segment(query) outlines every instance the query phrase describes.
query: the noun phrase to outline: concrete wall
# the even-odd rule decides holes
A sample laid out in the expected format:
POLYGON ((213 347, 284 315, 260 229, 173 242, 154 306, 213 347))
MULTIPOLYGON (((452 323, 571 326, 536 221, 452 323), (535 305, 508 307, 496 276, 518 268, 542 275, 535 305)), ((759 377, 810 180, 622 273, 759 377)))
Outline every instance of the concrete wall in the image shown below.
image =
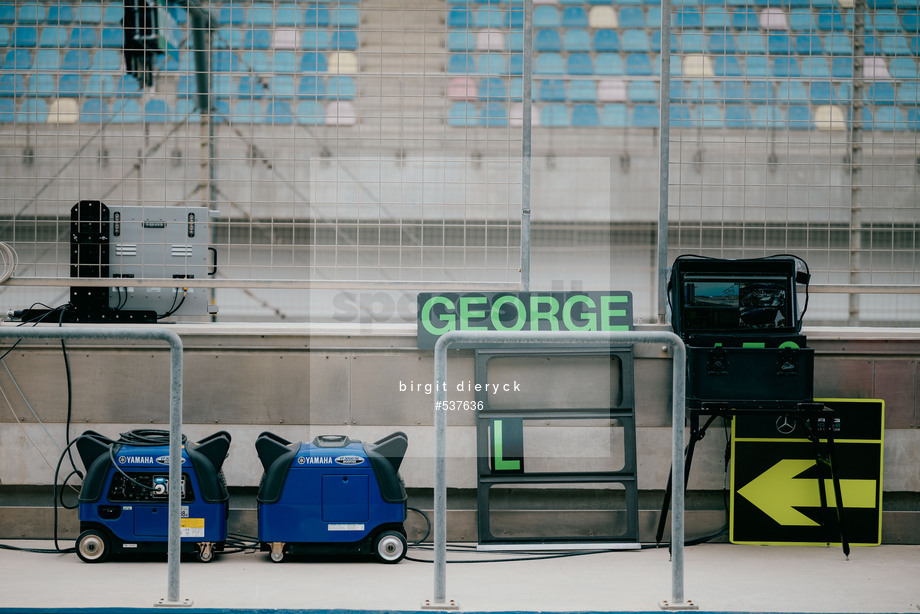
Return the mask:
MULTIPOLYGON (((251 534, 255 529, 252 495, 262 472, 252 445, 259 433, 267 429, 290 440, 308 440, 319 434, 342 433, 371 442, 398 429, 407 432, 411 446, 401 470, 415 505, 430 509, 430 490, 433 485, 433 397, 423 390, 433 377, 433 352, 416 349, 413 326, 381 325, 174 325, 185 345, 184 432, 193 440, 224 429, 234 437, 224 472, 234 491, 234 524, 251 534)), ((920 330, 814 329, 805 331, 816 352, 816 397, 882 398, 886 400, 884 541, 917 543, 920 519, 920 380, 920 330)), ((50 488, 59 452, 51 438, 63 443, 67 404, 65 372, 59 343, 22 343, 5 358, 0 378, 6 409, 0 413, 0 516, 4 537, 51 535, 50 488)), ((168 353, 164 348, 141 344, 105 346, 74 342, 67 345, 73 380, 72 437, 90 428, 112 437, 128 429, 163 424, 168 414, 168 353)), ((638 436, 638 478, 643 538, 650 540, 670 460, 670 356, 658 346, 635 347, 635 381, 638 436)), ((448 463, 452 538, 475 539, 475 414, 461 411, 448 415, 448 463)), ((725 519, 720 492, 726 482, 723 456, 725 441, 722 429, 712 429, 697 450, 690 481, 689 536, 718 529, 725 519)), ((471 351, 451 351, 448 369, 449 400, 474 400, 473 392, 456 392, 456 383, 473 379, 473 357, 471 351)), ((576 394, 582 384, 567 376, 556 380, 523 372, 520 379, 533 395, 576 394)), ((583 429, 561 428, 553 436, 561 449, 583 449, 583 429)), ((73 512, 62 515, 65 536, 77 530, 73 512)), ((419 520, 412 519, 413 530, 421 530, 419 520)))

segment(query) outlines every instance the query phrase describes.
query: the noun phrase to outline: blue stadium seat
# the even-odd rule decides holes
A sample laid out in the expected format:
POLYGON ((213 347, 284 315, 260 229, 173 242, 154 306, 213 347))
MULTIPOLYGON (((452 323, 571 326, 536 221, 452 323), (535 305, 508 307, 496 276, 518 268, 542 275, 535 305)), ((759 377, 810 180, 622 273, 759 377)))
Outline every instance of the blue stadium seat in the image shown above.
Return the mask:
POLYGON ((704 80, 695 79, 697 80, 688 81, 685 85, 685 90, 686 100, 694 102, 703 102, 716 103, 722 99, 722 95, 718 87, 714 81, 708 79, 704 80))
POLYGON ((524 41, 524 36, 522 31, 509 31, 507 38, 507 50, 519 53, 523 51, 524 41))
POLYGON ((503 26, 504 28, 512 30, 519 30, 523 29, 524 23, 524 16, 523 7, 512 6, 510 10, 506 14, 503 26))
POLYGON ((897 107, 879 107, 876 112, 874 124, 874 129, 884 131, 903 131, 907 130, 907 125, 903 111, 897 107))
POLYGON ((747 89, 745 84, 743 81, 731 80, 723 81, 722 88, 722 98, 726 104, 736 104, 745 103, 747 100, 747 89))
POLYGON ((564 104, 553 103, 545 105, 541 110, 540 117, 540 125, 546 127, 570 127, 571 121, 568 109, 564 104))
POLYGON ((21 104, 19 111, 16 116, 16 123, 33 123, 38 124, 47 122, 48 110, 48 106, 45 100, 38 98, 26 98, 21 104))
POLYGON ((703 27, 708 30, 719 30, 724 31, 730 29, 731 25, 732 14, 731 10, 723 6, 707 6, 703 15, 703 27))
POLYGON ((46 14, 46 9, 44 5, 41 5, 34 2, 28 2, 21 5, 19 9, 18 21, 22 24, 38 24, 44 22, 46 14))
POLYGON ((881 50, 885 55, 896 56, 907 56, 912 55, 912 51, 906 37, 900 34, 889 34, 881 37, 881 50))
MULTIPOLYGON (((657 53, 661 51, 661 36, 660 30, 654 30, 649 38, 649 43, 650 51, 657 53)), ((671 42, 670 49, 671 53, 675 53, 680 51, 680 45, 676 34, 672 33, 670 38, 671 42)), ((705 41, 702 42, 705 46, 705 41)))
POLYGON ((801 72, 803 77, 815 79, 830 78, 830 70, 827 61, 824 57, 803 57, 801 60, 801 72))
POLYGON ((466 7, 462 8, 454 7, 449 10, 447 18, 447 25, 449 28, 466 29, 470 27, 470 14, 466 7))
POLYGON ((739 8, 732 14, 732 28, 739 31, 750 30, 754 31, 759 30, 759 21, 757 13, 755 10, 748 8, 739 8))
POLYGON ((748 102, 764 104, 775 100, 772 83, 762 80, 760 81, 753 81, 748 83, 748 92, 747 97, 748 102))
POLYGON ((877 36, 873 35, 866 35, 863 39, 864 53, 868 56, 883 55, 883 53, 879 42, 877 36))
POLYGON ((795 41, 794 48, 796 53, 800 55, 823 55, 824 51, 824 47, 821 37, 815 34, 803 34, 795 37, 795 41))
POLYGON ((533 73, 540 75, 560 75, 565 73, 563 57, 557 53, 542 53, 536 57, 533 68, 533 73))
POLYGON ((44 48, 53 48, 57 49, 66 46, 69 39, 69 34, 67 28, 60 26, 45 26, 42 30, 37 46, 44 48))
POLYGON ((906 122, 907 126, 907 129, 915 131, 920 131, 920 108, 915 107, 907 109, 907 118, 906 122))
POLYGON ((794 8, 790 10, 789 19, 790 30, 794 32, 812 32, 815 28, 813 13, 810 8, 794 8))
POLYGON ((890 82, 877 81, 870 84, 864 91, 864 97, 867 103, 878 105, 891 105, 895 104, 896 98, 896 94, 894 84, 890 82))
POLYGON ((833 83, 829 81, 813 81, 810 86, 810 99, 813 105, 826 105, 830 104, 839 105, 843 104, 849 105, 852 97, 850 88, 848 83, 844 83, 837 86, 833 83))
POLYGON ((321 125, 325 123, 325 112, 322 103, 311 100, 307 100, 299 103, 296 108, 296 115, 295 120, 297 124, 306 125, 321 125))
POLYGON ((273 6, 263 2, 254 2, 250 8, 247 23, 253 26, 267 28, 275 26, 275 15, 273 6))
POLYGON ((534 6, 533 19, 533 28, 555 28, 561 26, 561 20, 558 9, 554 6, 544 5, 534 6))
POLYGON ((330 44, 330 38, 328 30, 324 29, 309 28, 301 32, 301 49, 314 51, 316 50, 320 51, 328 49, 330 44))
POLYGON ((832 76, 837 79, 852 79, 853 73, 852 58, 841 58, 833 58, 832 63, 832 76))
POLYGON ((326 84, 326 97, 341 100, 353 100, 358 96, 358 91, 353 78, 346 75, 333 75, 326 84))
POLYGON ((852 56, 853 52, 852 44, 849 35, 845 34, 828 34, 825 38, 825 50, 828 55, 841 55, 852 56))
POLYGON ((240 6, 228 5, 230 6, 223 6, 218 13, 217 24, 222 26, 227 25, 242 25, 245 21, 245 9, 240 6))
POLYGON ((572 114, 572 127, 595 127, 600 125, 600 120, 596 106, 592 104, 578 104, 573 107, 572 114))
POLYGON ((734 56, 716 56, 713 60, 713 71, 716 76, 730 77, 741 76, 744 74, 739 59, 734 56))
POLYGON ((141 96, 143 92, 140 83, 134 76, 125 74, 120 76, 116 82, 115 87, 116 95, 120 97, 136 97, 141 96))
POLYGON ((920 11, 916 10, 907 10, 902 12, 901 13, 901 21, 905 34, 910 35, 915 35, 920 34, 920 11))
POLYGON ((608 76, 613 75, 621 75, 625 74, 625 70, 623 61, 619 54, 613 53, 600 53, 596 55, 595 66, 595 74, 608 76))
POLYGON ((37 28, 30 26, 16 26, 11 33, 10 45, 14 47, 26 48, 27 47, 36 47, 38 43, 38 39, 37 28))
POLYGON ((448 125, 457 127, 476 126, 478 114, 475 105, 469 102, 454 102, 448 111, 448 125))
POLYGON ((360 24, 360 16, 359 9, 354 7, 344 7, 340 5, 331 12, 329 26, 338 27, 357 28, 360 24))
POLYGON ((143 122, 141 108, 137 99, 117 99, 112 106, 111 116, 111 122, 115 124, 139 123, 143 122))
POLYGON ((233 77, 230 73, 220 73, 212 76, 210 87, 210 90, 213 95, 218 98, 229 98, 233 95, 235 88, 235 81, 233 77))
POLYGON ((496 100, 506 100, 508 97, 508 92, 504 80, 498 77, 487 77, 480 80, 478 87, 478 98, 483 101, 496 100))
POLYGON ((562 43, 560 35, 557 30, 547 29, 544 29, 535 31, 533 42, 534 51, 539 52, 557 52, 562 50, 562 43))
POLYGON ((637 52, 648 53, 651 49, 649 36, 644 30, 634 29, 622 31, 621 42, 621 49, 625 52, 637 52))
POLYGON ((486 6, 476 10, 473 16, 473 24, 476 28, 487 29, 499 29, 503 27, 504 21, 504 13, 498 6, 486 6))
POLYGON ((475 34, 468 31, 450 31, 447 36, 447 49, 450 51, 471 51, 475 49, 475 34))
POLYGON ((83 93, 84 96, 103 97, 113 97, 116 93, 115 84, 113 76, 109 74, 101 74, 95 73, 88 76, 83 93))
POLYGON ((680 80, 671 80, 669 88, 669 97, 671 101, 682 102, 687 101, 687 96, 685 89, 684 82, 680 80))
MULTIPOLYGON (((522 78, 511 78, 508 89, 508 99, 515 101, 521 101, 523 98, 523 82, 522 78)), ((534 84, 532 81, 532 91, 531 98, 534 99, 535 89, 534 84)))
POLYGON ((565 6, 562 11, 562 27, 571 28, 587 28, 589 24, 587 13, 583 6, 565 6))
POLYGON ((317 6, 309 6, 305 9, 303 18, 305 27, 320 28, 329 27, 331 20, 330 12, 328 8, 317 6))
POLYGON ((891 59, 889 71, 893 78, 902 80, 907 79, 918 79, 918 74, 917 65, 914 59, 909 57, 897 57, 891 59))
POLYGON ((581 76, 594 74, 594 68, 592 59, 590 55, 586 53, 571 53, 566 60, 566 67, 565 72, 569 75, 576 75, 581 76))
POLYGON ((257 73, 266 73, 271 71, 271 64, 265 51, 247 51, 241 54, 239 62, 240 69, 245 72, 250 70, 257 73))
MULTIPOLYGON (((237 85, 236 94, 238 98, 262 99, 268 95, 268 90, 266 85, 260 77, 253 75, 243 75, 239 80, 237 85)), ((324 85, 321 77, 310 75, 302 77, 301 86, 298 90, 298 95, 302 97, 303 85, 303 81, 312 81, 318 84, 317 89, 324 89, 324 85)))
POLYGON ((0 24, 12 24, 16 23, 17 18, 15 5, 11 3, 0 4, 0 24))
MULTIPOLYGON (((48 7, 45 23, 55 25, 67 25, 73 22, 74 18, 74 14, 72 5, 63 3, 51 3, 48 7)), ((0 17, 0 23, 2 23, 2 17, 0 17)))
POLYGON ((599 52, 617 52, 620 50, 619 37, 617 31, 606 29, 600 29, 595 32, 593 42, 594 51, 599 52))
POLYGON ((56 49, 38 49, 35 54, 32 65, 33 70, 37 71, 54 72, 60 70, 61 62, 60 52, 56 49))
POLYGON ((774 77, 781 78, 798 78, 802 76, 797 57, 778 57, 773 60, 772 73, 774 77))
POLYGON ((147 101, 144 106, 144 121, 147 123, 165 123, 169 120, 170 116, 168 105, 166 100, 158 98, 154 98, 147 101))
POLYGON ((81 75, 73 72, 69 72, 60 74, 58 81, 58 97, 78 97, 82 95, 83 88, 83 84, 81 75))
POLYGON ((271 97, 281 99, 294 98, 296 94, 296 88, 294 79, 292 75, 273 74, 270 79, 269 92, 271 97))
POLYGON ((738 34, 736 38, 737 44, 737 49, 740 54, 755 55, 766 54, 767 50, 763 35, 756 32, 743 32, 738 34))
POLYGON ((722 128, 725 124, 725 120, 721 107, 715 104, 698 105, 693 111, 691 118, 691 124, 696 127, 700 127, 710 129, 722 128))
POLYGON ((677 10, 673 15, 673 27, 683 30, 686 29, 699 29, 703 27, 703 20, 701 14, 697 9, 684 7, 677 10))
POLYGON ((54 76, 48 73, 33 73, 29 78, 26 89, 26 94, 31 97, 47 97, 56 96, 57 92, 57 85, 54 76))
POLYGON ((504 105, 498 102, 488 102, 484 104, 480 110, 478 122, 480 126, 489 127, 500 127, 508 125, 508 119, 507 112, 504 105))
POLYGON ((752 127, 762 129, 775 129, 784 127, 785 123, 785 116, 782 109, 776 106, 768 105, 754 107, 751 122, 752 127))
POLYGON ((448 59, 446 70, 447 74, 467 74, 475 71, 475 61, 472 55, 465 54, 452 54, 448 59))
POLYGON ((80 110, 80 117, 79 121, 82 123, 93 123, 97 124, 107 122, 110 116, 107 103, 103 100, 99 98, 88 98, 83 103, 80 110))
POLYGON ((236 72, 239 68, 239 60, 235 53, 225 50, 219 50, 212 53, 211 64, 212 71, 219 72, 236 72))
POLYGON ((234 103, 232 109, 231 118, 233 122, 248 124, 264 124, 266 120, 263 104, 258 100, 242 99, 234 103))
POLYGON ((317 52, 305 52, 301 58, 300 67, 300 71, 304 73, 326 72, 328 69, 328 63, 325 54, 317 52))
POLYGON ((844 15, 835 9, 822 9, 817 12, 817 25, 818 29, 828 31, 843 31, 847 29, 847 24, 845 20, 844 15))
POLYGON ((912 55, 916 56, 920 56, 920 36, 913 36, 910 42, 910 47, 912 55))
POLYGON ((898 32, 902 30, 901 21, 896 10, 876 10, 874 17, 874 30, 880 32, 898 32))
POLYGON ((32 59, 31 52, 26 49, 9 49, 4 57, 0 70, 7 71, 28 71, 32 66, 32 59))
POLYGON ((243 45, 243 31, 239 28, 229 26, 225 26, 215 30, 214 41, 214 49, 240 49, 243 45))
POLYGON ((619 12, 619 19, 618 24, 621 29, 634 28, 646 28, 646 23, 645 16, 641 8, 629 6, 623 6, 619 12))
POLYGON ((788 120, 787 125, 789 129, 802 130, 809 130, 813 129, 813 122, 810 107, 806 105, 790 105, 787 112, 788 120))
POLYGON ((350 29, 340 29, 332 32, 330 43, 330 48, 337 50, 357 50, 359 46, 357 31, 350 29))
POLYGON ((734 35, 729 33, 715 33, 710 35, 708 45, 712 54, 733 54, 737 53, 737 47, 734 35))
POLYGON ((91 27, 74 27, 71 31, 68 43, 68 47, 83 48, 89 48, 96 47, 98 43, 98 39, 96 29, 91 27))
POLYGON ((294 123, 294 116, 289 102, 285 100, 272 100, 267 103, 265 113, 265 119, 266 123, 270 123, 276 125, 290 125, 294 123))
POLYGON ((588 102, 593 103, 597 101, 597 87, 595 81, 591 80, 575 80, 568 83, 567 96, 568 101, 573 102, 588 102))
POLYGON ((523 74, 523 56, 520 54, 513 54, 508 57, 508 75, 518 76, 523 74))
MULTIPOLYGON (((686 31, 681 34, 679 50, 685 53, 692 53, 701 54, 707 52, 707 37, 702 32, 686 31)), ((672 47, 672 52, 677 50, 672 47)), ((659 33, 659 42, 660 40, 660 31, 659 33)))
POLYGON ((574 28, 565 31, 563 38, 563 49, 568 52, 586 52, 591 50, 591 38, 586 29, 574 28))
POLYGON ((654 74, 654 70, 652 66, 651 58, 646 53, 631 53, 626 56, 625 74, 632 76, 649 76, 654 74))
POLYGON ((0 98, 0 123, 11 123, 15 122, 16 102, 13 98, 0 98))
POLYGON ((776 86, 776 92, 775 101, 790 105, 803 104, 807 104, 810 98, 803 82, 799 81, 780 81, 776 86))
POLYGON ((82 2, 77 5, 76 21, 83 24, 97 25, 102 23, 102 18, 103 16, 101 3, 95 2, 82 2))
POLYGON ((299 9, 297 4, 288 4, 280 5, 275 12, 275 25, 282 27, 299 27, 303 25, 302 13, 299 9))
POLYGON ((766 78, 771 76, 771 67, 768 58, 764 56, 750 56, 745 59, 745 69, 744 74, 750 78, 766 78))
POLYGON ((656 105, 646 105, 637 105, 633 108, 632 123, 633 127, 646 128, 659 128, 660 120, 658 108, 656 105))
POLYGON ((99 49, 93 54, 92 59, 91 70, 95 71, 110 72, 117 72, 122 70, 122 54, 112 49, 99 49))
POLYGON ((272 64, 274 72, 283 73, 293 73, 297 72, 297 57, 295 53, 291 51, 276 51, 272 57, 272 64))
POLYGON ((629 101, 633 103, 654 103, 658 101, 659 95, 658 87, 653 81, 631 81, 628 85, 627 91, 629 101))
MULTIPOLYGON (((489 75, 504 76, 508 74, 508 69, 505 56, 497 54, 482 54, 477 57, 476 66, 476 72, 485 75, 489 75)), ((539 56, 538 61, 539 64, 539 56)))
POLYGON ((10 33, 9 28, 5 27, 0 27, 0 47, 5 47, 9 46, 10 42, 10 33))
POLYGON ((537 82, 537 89, 535 99, 542 102, 564 102, 566 99, 566 91, 565 82, 559 79, 548 79, 537 82))
POLYGON ((685 104, 672 104, 669 108, 669 126, 676 128, 687 128, 694 127, 695 124, 693 120, 691 110, 689 106, 685 104))
POLYGON ((99 45, 105 48, 120 49, 124 47, 124 30, 120 27, 108 27, 102 29, 99 41, 99 45))
POLYGON ((786 34, 773 33, 767 35, 768 47, 768 52, 773 55, 788 55, 794 51, 793 46, 792 39, 786 34))
POLYGON ((601 111, 600 122, 603 127, 615 127, 620 128, 629 126, 629 116, 627 106, 621 103, 612 103, 604 105, 601 111))
POLYGON ((265 29, 253 29, 245 32, 243 47, 248 50, 267 50, 272 48, 272 34, 271 30, 265 29))

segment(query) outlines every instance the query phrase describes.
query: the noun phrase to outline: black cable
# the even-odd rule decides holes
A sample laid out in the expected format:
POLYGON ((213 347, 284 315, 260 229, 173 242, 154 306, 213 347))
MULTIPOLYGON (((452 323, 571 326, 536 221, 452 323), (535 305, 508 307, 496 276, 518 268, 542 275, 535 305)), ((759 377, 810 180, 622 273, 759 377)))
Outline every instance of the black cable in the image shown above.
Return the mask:
POLYGON ((431 529, 431 522, 429 517, 420 509, 415 507, 407 506, 407 509, 414 511, 420 514, 425 520, 427 526, 426 531, 424 536, 408 545, 412 546, 417 546, 423 542, 429 537, 431 529))
POLYGON ((182 307, 187 295, 187 288, 183 290, 181 301, 180 299, 177 306, 176 301, 178 299, 179 289, 177 286, 172 306, 170 308, 165 314, 156 316, 158 320, 167 318, 171 316, 182 307))

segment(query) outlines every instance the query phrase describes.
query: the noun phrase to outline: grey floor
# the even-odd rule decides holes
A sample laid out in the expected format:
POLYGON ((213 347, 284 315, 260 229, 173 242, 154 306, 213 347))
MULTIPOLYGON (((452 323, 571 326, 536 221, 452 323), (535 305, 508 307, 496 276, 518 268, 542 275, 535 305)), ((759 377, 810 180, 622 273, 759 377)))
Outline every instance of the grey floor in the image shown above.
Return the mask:
MULTIPOLYGON (((888 546, 855 548, 847 561, 839 548, 708 544, 686 548, 684 597, 705 612, 879 613, 920 611, 920 546, 888 546)), ((423 601, 434 598, 433 565, 406 559, 395 566, 362 561, 315 562, 291 560, 272 564, 263 553, 225 555, 208 564, 190 562, 180 565, 180 599, 191 599, 193 609, 419 610, 423 601)), ((660 602, 672 598, 672 571, 667 549, 615 552, 545 560, 447 565, 446 598, 457 601, 462 611, 660 611, 660 602)), ((167 596, 166 562, 150 560, 85 564, 73 554, 38 554, 0 550, 0 608, 148 608, 167 596)), ((449 552, 448 560, 499 559, 513 555, 449 552)), ((431 560, 431 550, 412 550, 409 557, 431 560)), ((33 547, 49 546, 47 542, 4 542, 33 547)))

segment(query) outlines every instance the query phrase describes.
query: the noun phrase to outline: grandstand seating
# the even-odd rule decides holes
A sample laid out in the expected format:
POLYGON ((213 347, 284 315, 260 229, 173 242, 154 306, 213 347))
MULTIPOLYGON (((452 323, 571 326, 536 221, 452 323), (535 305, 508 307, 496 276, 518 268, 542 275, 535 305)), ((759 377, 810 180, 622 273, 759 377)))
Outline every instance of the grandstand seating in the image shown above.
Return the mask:
MULTIPOLYGON (((541 126, 656 127, 661 52, 671 52, 673 123, 677 127, 840 129, 850 124, 854 51, 862 51, 867 128, 886 131, 916 130, 920 10, 907 0, 869 2, 865 38, 853 44, 854 12, 838 1, 688 0, 673 4, 672 39, 661 44, 659 3, 642 0, 549 0, 536 3, 533 20, 535 118, 541 126)), ((82 122, 176 121, 194 114, 194 64, 185 35, 186 11, 180 5, 169 4, 171 52, 156 61, 166 83, 153 94, 123 74, 121 2, 6 2, 0 2, 0 122, 66 121, 75 116, 82 122)), ((309 0, 304 4, 256 0, 247 3, 213 2, 217 20, 211 64, 214 73, 212 88, 230 118, 248 117, 257 123, 354 125, 360 105, 361 5, 349 0, 309 0)), ((448 0, 443 19, 448 126, 519 126, 524 41, 522 4, 515 0, 448 0)))

